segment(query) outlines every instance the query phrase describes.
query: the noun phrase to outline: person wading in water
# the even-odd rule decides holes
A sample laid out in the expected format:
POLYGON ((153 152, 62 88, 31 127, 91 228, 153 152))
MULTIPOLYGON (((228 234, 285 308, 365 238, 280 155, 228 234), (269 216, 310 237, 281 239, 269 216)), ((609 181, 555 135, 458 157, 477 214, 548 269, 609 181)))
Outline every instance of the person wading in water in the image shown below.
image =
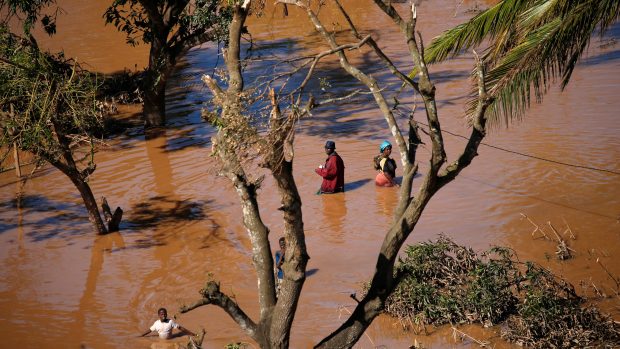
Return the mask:
POLYGON ((385 187, 400 186, 395 181, 396 162, 390 157, 392 149, 391 143, 386 140, 381 143, 380 148, 380 154, 373 159, 373 163, 375 170, 378 170, 379 172, 376 176, 375 181, 375 185, 385 187))
POLYGON ((344 171, 345 167, 342 159, 335 150, 335 142, 331 141, 327 141, 325 144, 325 152, 328 156, 324 164, 315 169, 315 172, 323 178, 322 184, 317 194, 344 192, 344 171))
POLYGON ((155 321, 153 325, 140 336, 146 336, 153 332, 157 332, 160 338, 164 339, 168 339, 177 337, 185 334, 193 336, 196 336, 196 334, 188 330, 177 323, 173 320, 167 317, 167 310, 164 308, 160 308, 158 311, 159 320, 155 321), (172 333, 175 328, 180 331, 177 335, 172 333))

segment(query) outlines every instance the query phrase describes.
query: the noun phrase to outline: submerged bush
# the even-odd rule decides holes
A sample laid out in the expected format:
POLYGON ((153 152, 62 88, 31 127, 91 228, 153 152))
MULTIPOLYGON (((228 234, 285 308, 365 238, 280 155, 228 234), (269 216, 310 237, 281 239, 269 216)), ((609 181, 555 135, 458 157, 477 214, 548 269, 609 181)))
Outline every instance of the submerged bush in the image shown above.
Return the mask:
POLYGON ((537 268, 529 267, 526 275, 530 284, 521 292, 523 296, 516 313, 509 318, 502 330, 502 337, 508 340, 525 346, 538 348, 601 347, 617 347, 620 343, 620 330, 611 318, 602 314, 593 305, 582 307, 583 299, 576 296, 572 285, 565 282, 556 282, 551 272, 537 268))
POLYGON ((584 307, 584 299, 577 295, 573 286, 535 263, 523 263, 518 261, 513 251, 507 248, 495 247, 478 255, 472 249, 458 245, 444 235, 437 240, 406 247, 404 258, 400 259, 394 275, 399 284, 386 302, 385 309, 387 313, 400 319, 402 324, 428 324, 439 325, 447 323, 479 323, 485 326, 502 324, 502 337, 509 341, 532 347, 578 347, 589 346, 610 347, 620 345, 620 326, 591 306, 584 307))

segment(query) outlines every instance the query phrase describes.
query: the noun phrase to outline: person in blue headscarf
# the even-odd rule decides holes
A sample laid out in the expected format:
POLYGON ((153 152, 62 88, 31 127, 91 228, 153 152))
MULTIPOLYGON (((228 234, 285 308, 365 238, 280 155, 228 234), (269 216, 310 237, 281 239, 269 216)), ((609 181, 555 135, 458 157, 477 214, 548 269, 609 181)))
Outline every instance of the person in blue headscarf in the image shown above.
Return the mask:
POLYGON ((375 185, 385 187, 400 186, 395 181, 396 162, 390 157, 392 149, 392 144, 386 140, 381 143, 379 148, 380 152, 379 156, 374 157, 373 162, 374 168, 379 171, 375 179, 375 185))

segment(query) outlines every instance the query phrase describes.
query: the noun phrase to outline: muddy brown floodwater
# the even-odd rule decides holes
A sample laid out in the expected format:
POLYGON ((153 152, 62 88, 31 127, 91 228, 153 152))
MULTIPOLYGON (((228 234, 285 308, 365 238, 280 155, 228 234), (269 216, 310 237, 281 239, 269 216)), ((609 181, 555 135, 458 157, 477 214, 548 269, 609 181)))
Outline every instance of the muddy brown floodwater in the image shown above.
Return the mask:
MULTIPOLYGON (((250 342, 221 309, 206 306, 180 316, 178 306, 196 299, 203 283, 211 273, 251 316, 257 315, 256 280, 250 258, 251 250, 231 183, 214 175, 209 138, 213 131, 199 120, 200 108, 207 97, 199 76, 222 64, 213 45, 192 50, 182 62, 168 90, 169 129, 163 137, 146 140, 139 128, 109 140, 110 147, 96 154, 97 169, 90 182, 96 197, 103 196, 126 211, 121 233, 98 237, 93 234, 80 198, 68 179, 52 168, 41 169, 25 186, 22 199, 16 201, 17 183, 13 171, 0 173, 0 348, 17 348, 149 348, 157 339, 136 337, 156 319, 156 309, 165 305, 187 329, 207 329, 206 346, 219 349, 231 342, 250 342)), ((619 301, 614 295, 615 285, 597 260, 615 276, 620 275, 620 117, 620 45, 595 37, 565 92, 553 88, 541 105, 534 105, 522 120, 510 127, 493 130, 481 148, 475 162, 432 200, 408 243, 435 239, 441 232, 480 251, 496 244, 514 248, 521 259, 538 261, 577 285, 578 291, 593 296, 592 284, 610 296, 597 304, 620 320, 619 301), (521 214, 544 226, 549 221, 562 233, 568 225, 577 239, 567 239, 575 258, 561 263, 554 258, 556 245, 531 232, 535 229, 521 214), (543 161, 516 153, 616 172, 604 172, 543 161)), ((397 197, 395 189, 374 187, 370 161, 382 139, 390 139, 385 123, 371 101, 362 97, 352 104, 316 110, 313 116, 301 121, 296 138, 295 174, 302 199, 309 259, 307 279, 293 326, 291 348, 308 348, 336 328, 355 306, 350 296, 370 276, 397 197), (322 145, 326 139, 334 139, 346 165, 347 193, 328 196, 314 195, 320 181, 312 169, 324 160, 322 145)), ((103 26, 101 1, 59 1, 64 10, 56 38, 41 40, 48 48, 59 49, 102 72, 139 68, 146 62, 147 47, 130 48, 113 28, 103 26)), ((268 7, 265 16, 249 21, 255 42, 271 54, 319 52, 325 48, 306 19, 293 9, 285 20, 280 11, 268 7)), ((431 68, 443 128, 455 134, 468 134, 461 118, 472 59, 469 55, 431 68)), ((402 332, 394 319, 383 317, 374 322, 356 348, 406 348, 416 340, 431 348, 474 347, 471 341, 455 340, 449 329, 430 329, 430 337, 402 332)), ((487 1, 422 1, 418 9, 418 27, 427 42, 442 31, 472 15, 466 9, 489 6, 487 1)), ((381 45, 408 67, 403 42, 386 17, 365 1, 344 2, 358 26, 371 29, 381 45)), ((271 244, 275 247, 282 228, 273 182, 267 180, 259 195, 263 218, 271 230, 271 244)), ((347 91, 357 86, 329 61, 318 74, 327 77, 336 92, 347 91)), ((511 348, 490 332, 467 326, 463 330, 477 338, 489 338, 496 348, 511 348)), ((453 159, 465 140, 446 134, 448 157, 453 159)), ((366 53, 355 55, 356 62, 374 70, 376 60, 366 53)), ((338 28, 343 21, 327 8, 321 14, 338 28)), ((427 169, 428 147, 419 150, 421 173, 427 169)), ((375 72, 382 81, 388 81, 385 73, 375 72)), ((617 25, 611 33, 617 39, 620 31, 617 25)))

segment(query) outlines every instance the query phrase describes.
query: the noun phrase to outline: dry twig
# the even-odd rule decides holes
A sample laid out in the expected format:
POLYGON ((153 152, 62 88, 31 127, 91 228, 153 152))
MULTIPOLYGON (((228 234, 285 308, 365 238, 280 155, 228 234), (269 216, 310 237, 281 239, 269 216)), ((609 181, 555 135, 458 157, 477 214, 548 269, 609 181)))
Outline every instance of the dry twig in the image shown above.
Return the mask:
POLYGON ((532 232, 531 234, 534 238, 534 234, 537 232, 540 232, 544 237, 545 239, 550 240, 546 233, 545 233, 543 228, 542 228, 526 215, 522 213, 520 213, 521 216, 529 221, 535 228, 532 232))
POLYGON ((484 348, 488 347, 491 343, 492 342, 479 340, 459 330, 453 326, 452 325, 453 335, 455 341, 457 340, 457 336, 461 338, 461 342, 464 338, 466 338, 474 342, 479 345, 479 346, 484 348))
POLYGON ((620 283, 617 278, 614 277, 611 273, 602 263, 598 257, 596 261, 599 264, 612 280, 615 282, 617 291, 620 290, 620 283))

